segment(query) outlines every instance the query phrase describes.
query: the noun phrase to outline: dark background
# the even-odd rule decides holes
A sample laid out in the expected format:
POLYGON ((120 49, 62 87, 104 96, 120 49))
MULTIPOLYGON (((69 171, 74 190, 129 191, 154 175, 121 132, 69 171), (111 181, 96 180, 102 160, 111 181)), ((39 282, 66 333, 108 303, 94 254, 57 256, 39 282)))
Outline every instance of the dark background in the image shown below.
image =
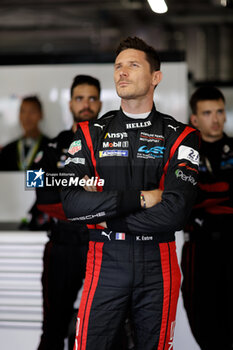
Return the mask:
POLYGON ((60 63, 81 62, 113 62, 113 53, 119 41, 129 35, 141 37, 159 50, 164 60, 171 60, 178 55, 185 57, 188 64, 189 76, 194 84, 200 84, 207 81, 217 82, 221 85, 233 85, 233 0, 167 0, 168 12, 164 14, 157 14, 152 12, 146 0, 7 0, 0 0, 0 64, 60 63))

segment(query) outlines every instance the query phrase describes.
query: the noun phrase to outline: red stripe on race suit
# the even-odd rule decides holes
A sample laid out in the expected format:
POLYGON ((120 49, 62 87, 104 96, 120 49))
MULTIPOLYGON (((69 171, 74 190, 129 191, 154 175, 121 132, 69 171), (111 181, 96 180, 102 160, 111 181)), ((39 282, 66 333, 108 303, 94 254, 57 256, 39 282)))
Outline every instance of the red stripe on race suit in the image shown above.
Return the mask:
MULTIPOLYGON (((96 161, 94 153, 93 145, 90 133, 89 126, 89 122, 87 121, 79 124, 79 126, 82 130, 83 133, 86 140, 86 142, 91 154, 92 163, 94 168, 95 176, 99 179, 100 179, 99 175, 97 171, 96 165, 96 161)), ((94 229, 98 228, 94 224, 92 225, 88 224, 87 227, 90 229, 94 229)), ((97 191, 101 192, 103 189, 103 187, 97 185, 97 191)))
POLYGON ((173 349, 174 332, 177 303, 178 299, 181 279, 181 275, 177 259, 175 242, 171 242, 167 243, 159 243, 160 250, 162 270, 163 280, 163 304, 162 317, 158 350, 169 350, 173 349))
MULTIPOLYGON (((94 168, 95 174, 95 176, 99 179, 100 179, 99 175, 97 171, 96 165, 96 161, 94 153, 93 145, 90 133, 89 126, 89 122, 87 121, 79 124, 80 128, 81 128, 83 133, 86 140, 86 142, 91 154, 92 163, 94 168)), ((97 191, 101 191, 103 190, 102 186, 98 186, 97 184, 97 191)))
POLYGON ((233 208, 231 207, 216 205, 218 206, 207 208, 206 211, 211 214, 215 214, 219 215, 224 214, 233 214, 233 208))
POLYGON ((175 152, 180 144, 187 135, 196 130, 188 126, 186 126, 182 133, 179 136, 176 140, 171 148, 169 158, 166 163, 163 170, 163 174, 160 180, 159 189, 164 190, 164 183, 170 161, 172 158, 175 152))
POLYGON ((218 183, 207 184, 199 183, 198 185, 202 191, 203 190, 209 192, 221 192, 228 191, 229 189, 229 184, 225 182, 216 182, 218 183))
POLYGON ((89 245, 89 249, 87 258, 86 273, 83 291, 78 314, 76 328, 76 337, 74 346, 74 350, 85 350, 86 348, 87 336, 89 320, 92 303, 97 286, 99 278, 102 262, 103 248, 104 242, 94 242, 90 241, 89 245))
POLYGON ((200 203, 195 205, 194 208, 196 209, 201 208, 205 208, 206 210, 210 208, 211 209, 213 207, 217 206, 217 205, 226 201, 230 199, 229 197, 224 197, 226 198, 217 198, 207 199, 200 203))
POLYGON ((56 218, 60 220, 67 220, 67 219, 62 206, 62 203, 57 203, 55 204, 37 204, 37 208, 41 211, 46 213, 47 214, 51 217, 56 218))

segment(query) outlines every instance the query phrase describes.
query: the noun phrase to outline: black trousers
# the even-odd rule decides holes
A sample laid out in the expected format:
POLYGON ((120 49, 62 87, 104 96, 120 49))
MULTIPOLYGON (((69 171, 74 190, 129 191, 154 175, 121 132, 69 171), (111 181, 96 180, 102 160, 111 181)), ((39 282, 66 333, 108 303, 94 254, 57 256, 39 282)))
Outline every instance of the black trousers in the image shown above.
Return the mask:
POLYGON ((89 246, 85 283, 78 315, 76 330, 75 350, 107 350, 111 350, 129 311, 134 330, 135 349, 146 350, 167 350, 172 348, 174 332, 176 309, 180 284, 180 272, 177 260, 175 242, 160 243, 152 236, 132 236, 111 232, 107 231, 91 233, 91 239, 89 246))
POLYGON ((88 244, 77 244, 71 241, 70 243, 62 241, 62 242, 50 240, 45 246, 44 255, 44 268, 42 276, 43 296, 43 331, 38 349, 39 350, 64 350, 64 340, 68 334, 68 327, 72 317, 73 311, 73 305, 76 299, 78 292, 82 285, 85 274, 86 257, 88 248, 88 244))
POLYGON ((233 240, 227 232, 224 233, 214 232, 211 234, 199 236, 198 234, 198 239, 185 242, 182 253, 182 261, 181 265, 183 274, 182 292, 184 304, 192 332, 197 342, 200 346, 202 350, 233 350, 233 255, 232 246, 233 240))

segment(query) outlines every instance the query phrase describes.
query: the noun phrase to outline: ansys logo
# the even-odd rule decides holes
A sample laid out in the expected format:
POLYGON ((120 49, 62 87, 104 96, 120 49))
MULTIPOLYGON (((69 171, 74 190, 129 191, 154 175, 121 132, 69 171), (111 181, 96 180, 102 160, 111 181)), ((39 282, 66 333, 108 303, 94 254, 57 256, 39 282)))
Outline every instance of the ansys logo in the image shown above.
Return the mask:
POLYGON ((26 177, 26 188, 31 188, 44 187, 44 174, 45 172, 41 169, 39 170, 27 170, 26 177))

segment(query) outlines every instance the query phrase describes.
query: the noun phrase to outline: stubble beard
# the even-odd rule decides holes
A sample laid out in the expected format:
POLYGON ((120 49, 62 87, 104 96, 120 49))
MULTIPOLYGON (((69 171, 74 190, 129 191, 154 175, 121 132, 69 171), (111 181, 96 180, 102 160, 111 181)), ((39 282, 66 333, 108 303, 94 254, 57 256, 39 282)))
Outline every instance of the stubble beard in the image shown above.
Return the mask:
POLYGON ((92 112, 87 115, 82 116, 82 114, 74 115, 76 114, 72 113, 73 114, 73 118, 74 122, 79 123, 77 122, 89 121, 89 120, 97 118, 97 114, 96 116, 93 111, 90 111, 92 112))

